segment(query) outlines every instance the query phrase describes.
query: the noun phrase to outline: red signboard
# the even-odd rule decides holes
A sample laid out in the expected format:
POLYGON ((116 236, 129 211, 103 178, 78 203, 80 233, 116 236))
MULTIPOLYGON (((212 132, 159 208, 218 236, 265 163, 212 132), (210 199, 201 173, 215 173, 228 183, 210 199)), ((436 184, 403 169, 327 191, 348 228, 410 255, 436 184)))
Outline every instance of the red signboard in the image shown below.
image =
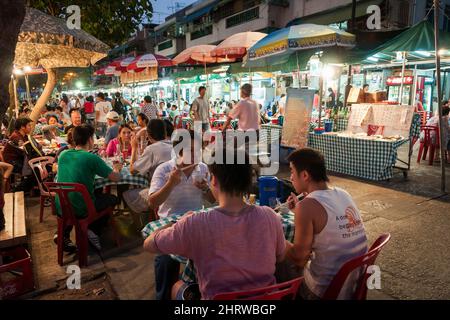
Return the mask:
MULTIPOLYGON (((402 77, 396 77, 392 76, 387 78, 386 83, 389 86, 400 86, 402 81, 401 78, 402 77)), ((414 77, 412 76, 407 76, 403 77, 403 84, 405 85, 409 85, 413 84, 414 77)))

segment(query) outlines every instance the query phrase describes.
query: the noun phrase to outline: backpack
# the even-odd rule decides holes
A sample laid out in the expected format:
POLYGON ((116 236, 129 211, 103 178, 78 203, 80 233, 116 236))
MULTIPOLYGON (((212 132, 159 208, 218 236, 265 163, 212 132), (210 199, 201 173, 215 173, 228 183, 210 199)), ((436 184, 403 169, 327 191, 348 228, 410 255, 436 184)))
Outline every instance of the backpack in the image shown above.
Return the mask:
POLYGON ((115 98, 113 107, 113 111, 117 112, 120 115, 124 116, 126 113, 126 111, 121 99, 122 98, 115 98))

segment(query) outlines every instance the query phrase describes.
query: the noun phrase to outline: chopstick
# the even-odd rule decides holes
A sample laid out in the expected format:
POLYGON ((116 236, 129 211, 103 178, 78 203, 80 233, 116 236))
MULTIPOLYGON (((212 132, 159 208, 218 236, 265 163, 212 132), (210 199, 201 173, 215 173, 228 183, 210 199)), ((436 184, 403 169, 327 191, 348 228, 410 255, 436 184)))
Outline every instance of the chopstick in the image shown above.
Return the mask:
MULTIPOLYGON (((275 211, 277 211, 282 207, 286 205, 288 205, 288 201, 284 202, 286 203, 281 204, 273 209, 275 211)), ((298 199, 303 196, 303 193, 299 194, 296 198, 298 199)))

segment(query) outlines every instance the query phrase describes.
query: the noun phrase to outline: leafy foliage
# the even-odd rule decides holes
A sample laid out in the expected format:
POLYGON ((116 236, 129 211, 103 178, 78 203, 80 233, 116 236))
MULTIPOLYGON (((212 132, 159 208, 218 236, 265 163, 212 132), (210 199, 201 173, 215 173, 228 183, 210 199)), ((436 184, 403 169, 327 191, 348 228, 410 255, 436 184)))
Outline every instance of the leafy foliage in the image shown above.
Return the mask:
POLYGON ((69 16, 66 12, 66 8, 71 5, 78 5, 81 10, 81 28, 95 37, 100 40, 111 46, 119 45, 129 39, 132 33, 136 31, 141 23, 147 19, 148 21, 152 16, 153 8, 150 0, 103 0, 99 1, 91 0, 28 0, 28 5, 51 15, 65 19, 69 16))

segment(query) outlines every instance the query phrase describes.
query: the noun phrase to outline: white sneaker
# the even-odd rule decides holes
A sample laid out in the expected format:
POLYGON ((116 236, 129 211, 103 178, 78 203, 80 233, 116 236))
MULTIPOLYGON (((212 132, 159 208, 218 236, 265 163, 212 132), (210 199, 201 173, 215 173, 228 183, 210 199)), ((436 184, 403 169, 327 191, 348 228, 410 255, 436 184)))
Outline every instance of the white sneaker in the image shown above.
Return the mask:
POLYGON ((88 239, 91 245, 93 245, 93 247, 99 251, 101 250, 101 246, 99 237, 92 231, 89 228, 88 231, 88 239))

